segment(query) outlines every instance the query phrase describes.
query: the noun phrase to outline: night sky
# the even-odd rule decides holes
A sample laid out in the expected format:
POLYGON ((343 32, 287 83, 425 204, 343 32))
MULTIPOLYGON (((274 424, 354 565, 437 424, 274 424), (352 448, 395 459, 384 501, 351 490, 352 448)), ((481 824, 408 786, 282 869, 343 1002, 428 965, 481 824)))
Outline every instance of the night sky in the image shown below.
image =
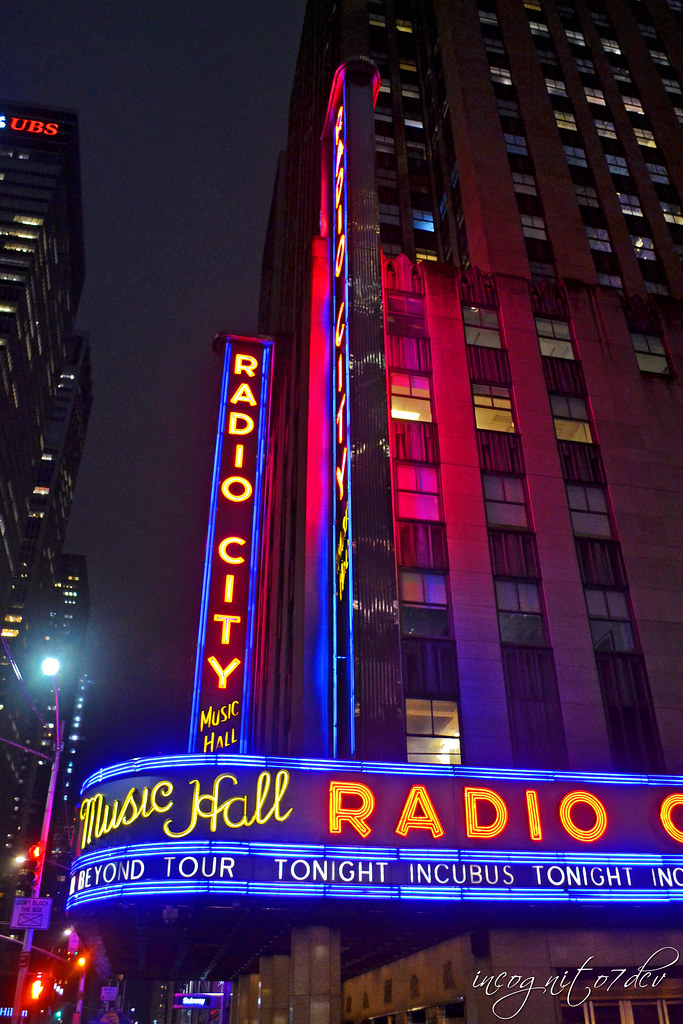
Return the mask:
POLYGON ((86 252, 86 281, 76 329, 90 333, 95 400, 65 549, 87 556, 92 600, 85 668, 93 680, 79 775, 114 760, 186 747, 221 361, 210 349, 215 332, 256 333, 260 261, 278 153, 285 143, 288 103, 305 0, 166 0, 160 1, 26 0, 3 6, 2 96, 79 111, 86 252))

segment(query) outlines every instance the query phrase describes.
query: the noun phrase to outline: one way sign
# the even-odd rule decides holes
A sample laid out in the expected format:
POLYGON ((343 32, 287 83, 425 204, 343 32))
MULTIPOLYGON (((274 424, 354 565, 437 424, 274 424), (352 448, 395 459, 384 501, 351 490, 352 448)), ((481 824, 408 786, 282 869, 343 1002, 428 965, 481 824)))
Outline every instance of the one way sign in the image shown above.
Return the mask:
POLYGON ((36 930, 44 930, 49 927, 53 898, 29 898, 17 897, 14 901, 11 923, 11 928, 30 928, 36 930))

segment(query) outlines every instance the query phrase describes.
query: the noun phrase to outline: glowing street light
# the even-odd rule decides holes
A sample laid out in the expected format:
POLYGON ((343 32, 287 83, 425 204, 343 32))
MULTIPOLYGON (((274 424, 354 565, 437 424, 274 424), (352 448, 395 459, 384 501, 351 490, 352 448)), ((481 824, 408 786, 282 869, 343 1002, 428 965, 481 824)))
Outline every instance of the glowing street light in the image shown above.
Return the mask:
POLYGON ((43 661, 41 667, 43 674, 47 676, 55 676, 59 671, 60 667, 60 663, 58 659, 52 656, 46 656, 43 661))

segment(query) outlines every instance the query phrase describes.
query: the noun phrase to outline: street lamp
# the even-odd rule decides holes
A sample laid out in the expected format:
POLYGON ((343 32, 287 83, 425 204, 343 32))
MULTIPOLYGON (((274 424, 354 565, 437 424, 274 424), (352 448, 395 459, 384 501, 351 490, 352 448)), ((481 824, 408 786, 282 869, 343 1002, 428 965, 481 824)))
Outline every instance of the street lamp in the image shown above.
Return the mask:
MULTIPOLYGON (((43 662, 43 672, 54 679, 55 719, 54 750, 51 756, 8 740, 2 742, 51 762, 50 778, 44 811, 39 845, 44 853, 36 867, 31 893, 31 898, 38 898, 40 894, 44 857, 48 845, 52 814, 61 754, 63 725, 60 721, 57 676, 59 669, 59 661, 53 657, 46 657, 43 662)), ((22 998, 28 970, 33 939, 34 928, 26 928, 20 956, 13 1008, 12 1024, 20 1024, 22 1008, 22 998)), ((26 691, 24 680, 4 636, 2 643, 11 666, 34 712, 43 726, 47 724, 26 691)))

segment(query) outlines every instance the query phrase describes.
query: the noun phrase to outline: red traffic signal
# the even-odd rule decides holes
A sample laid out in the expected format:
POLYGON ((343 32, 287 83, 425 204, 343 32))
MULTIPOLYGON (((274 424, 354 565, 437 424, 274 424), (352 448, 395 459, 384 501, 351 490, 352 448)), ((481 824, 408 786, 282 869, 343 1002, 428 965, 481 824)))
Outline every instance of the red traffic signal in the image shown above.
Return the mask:
POLYGON ((43 843, 39 842, 30 845, 24 867, 29 879, 34 886, 39 883, 42 873, 45 848, 43 843))
POLYGON ((23 1007, 28 1010, 44 1009, 51 1003, 54 990, 54 984, 52 976, 48 972, 41 971, 27 975, 23 998, 23 1007))

